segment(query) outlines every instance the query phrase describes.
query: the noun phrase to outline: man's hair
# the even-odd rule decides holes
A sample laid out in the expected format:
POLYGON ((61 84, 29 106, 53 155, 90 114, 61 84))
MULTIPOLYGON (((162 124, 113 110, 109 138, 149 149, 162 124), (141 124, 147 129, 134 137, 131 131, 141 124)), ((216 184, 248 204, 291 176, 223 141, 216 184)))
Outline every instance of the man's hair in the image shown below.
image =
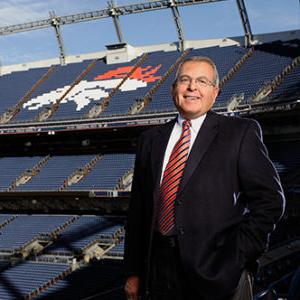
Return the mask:
POLYGON ((218 71, 216 65, 213 61, 213 60, 208 57, 204 56, 192 56, 194 57, 190 57, 184 60, 180 63, 176 72, 174 82, 174 86, 177 82, 180 71, 183 65, 187 62, 203 62, 207 63, 213 68, 214 72, 214 79, 213 81, 214 85, 218 87, 219 85, 219 76, 218 71))

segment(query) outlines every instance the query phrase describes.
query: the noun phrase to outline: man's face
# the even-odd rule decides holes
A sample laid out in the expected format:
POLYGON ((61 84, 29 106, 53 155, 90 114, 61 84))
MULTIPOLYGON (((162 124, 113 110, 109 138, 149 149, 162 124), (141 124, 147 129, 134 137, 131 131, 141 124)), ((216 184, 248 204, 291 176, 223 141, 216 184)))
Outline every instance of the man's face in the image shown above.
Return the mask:
POLYGON ((213 85, 214 79, 214 70, 211 65, 206 62, 192 61, 188 61, 182 65, 178 75, 178 81, 172 86, 172 91, 174 103, 180 113, 184 118, 193 119, 198 117, 204 114, 211 109, 218 94, 219 88, 213 85), (204 83, 208 83, 206 87, 204 83))

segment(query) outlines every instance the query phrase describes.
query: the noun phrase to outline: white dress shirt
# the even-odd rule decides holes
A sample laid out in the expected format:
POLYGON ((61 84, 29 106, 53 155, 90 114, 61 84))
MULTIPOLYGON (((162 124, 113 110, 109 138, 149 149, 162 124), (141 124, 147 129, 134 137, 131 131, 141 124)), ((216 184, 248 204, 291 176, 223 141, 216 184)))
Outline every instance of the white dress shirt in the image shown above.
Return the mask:
MULTIPOLYGON (((181 135, 182 131, 182 125, 185 120, 181 115, 178 115, 177 120, 175 124, 171 133, 165 153, 164 158, 163 165, 160 182, 162 181, 164 171, 169 160, 169 158, 174 147, 176 143, 179 139, 181 135)), ((195 119, 191 119, 191 138, 189 152, 189 154, 191 150, 198 133, 205 119, 206 115, 206 114, 203 115, 195 119)))

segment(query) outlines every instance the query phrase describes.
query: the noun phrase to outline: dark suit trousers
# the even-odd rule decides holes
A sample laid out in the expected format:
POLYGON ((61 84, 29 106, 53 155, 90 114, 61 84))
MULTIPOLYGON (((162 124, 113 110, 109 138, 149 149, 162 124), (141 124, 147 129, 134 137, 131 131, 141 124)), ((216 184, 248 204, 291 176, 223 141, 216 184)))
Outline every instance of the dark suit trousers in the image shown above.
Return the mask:
MULTIPOLYGON (((179 255, 178 245, 176 237, 162 237, 156 233, 154 237, 151 268, 150 273, 150 296, 149 300, 202 300, 192 294, 193 288, 190 287, 185 275, 184 272, 179 255)), ((234 294, 228 299, 223 300, 252 300, 252 281, 248 272, 244 271, 241 277, 237 288, 234 294)))

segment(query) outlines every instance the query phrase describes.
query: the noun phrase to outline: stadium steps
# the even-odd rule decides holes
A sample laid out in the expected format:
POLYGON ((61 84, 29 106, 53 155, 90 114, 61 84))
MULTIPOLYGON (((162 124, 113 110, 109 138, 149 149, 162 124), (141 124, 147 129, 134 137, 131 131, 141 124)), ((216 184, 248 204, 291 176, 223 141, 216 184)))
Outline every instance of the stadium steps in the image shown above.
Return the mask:
POLYGON ((9 122, 14 119, 17 114, 21 109, 23 104, 27 102, 31 97, 34 92, 35 92, 37 88, 45 82, 55 70, 56 66, 51 66, 47 71, 31 88, 18 102, 15 106, 7 110, 0 118, 0 124, 4 124, 9 122))
POLYGON ((87 67, 75 80, 71 85, 56 102, 49 107, 39 113, 35 121, 42 122, 46 120, 54 114, 58 109, 61 102, 68 94, 80 81, 84 79, 87 74, 96 66, 98 60, 96 59, 92 61, 87 67))
POLYGON ((127 171, 126 171, 124 175, 120 178, 118 183, 116 187, 117 190, 131 191, 131 187, 132 183, 134 170, 132 169, 127 171))
POLYGON ((68 187, 67 188, 68 191, 84 191, 101 190, 105 190, 116 191, 117 184, 124 174, 129 170, 133 168, 134 162, 134 154, 118 153, 113 154, 105 154, 101 160, 96 163, 93 169, 78 183, 68 187))
POLYGON ((46 234, 40 233, 38 237, 36 237, 32 240, 25 244, 20 250, 21 253, 23 258, 29 257, 32 253, 36 254, 42 251, 45 247, 49 246, 49 244, 53 243, 61 233, 62 232, 69 226, 77 220, 78 216, 73 216, 68 220, 60 225, 51 232, 46 234), (50 236, 50 241, 49 239, 50 236))
POLYGON ((4 227, 15 219, 17 217, 14 215, 10 216, 0 215, 0 229, 4 227))
POLYGON ((70 175, 59 188, 59 191, 63 191, 64 190, 69 186, 76 184, 86 176, 88 175, 95 165, 102 157, 100 154, 97 154, 94 158, 89 161, 83 168, 76 169, 73 174, 70 175))
POLYGON ((62 231, 58 238, 49 248, 45 249, 44 255, 49 259, 49 257, 72 257, 83 258, 86 263, 93 257, 100 258, 117 244, 121 238, 119 237, 124 235, 124 222, 117 219, 95 216, 80 216, 65 230, 62 231))
POLYGON ((125 230, 124 227, 115 226, 111 229, 105 230, 101 233, 99 237, 100 239, 92 242, 85 247, 82 250, 85 262, 89 262, 91 259, 95 258, 99 259, 103 258, 118 259, 123 259, 123 256, 112 256, 106 255, 120 243, 120 241, 124 239, 125 230))
POLYGON ((51 156, 49 155, 48 155, 41 160, 31 169, 27 170, 24 172, 13 181, 7 189, 6 192, 10 192, 11 191, 20 185, 25 184, 29 181, 31 180, 31 178, 37 175, 43 167, 49 160, 51 156))
POLYGON ((116 87, 112 89, 112 90, 106 98, 104 98, 102 102, 97 104, 91 108, 89 112, 85 115, 85 118, 95 118, 97 117, 106 109, 110 102, 110 100, 120 89, 120 88, 126 81, 136 70, 139 67, 146 61, 148 57, 148 53, 144 53, 137 63, 135 65, 126 75, 116 87))
POLYGON ((183 61, 185 57, 189 55, 192 50, 191 48, 186 50, 185 50, 181 56, 175 61, 175 63, 170 66, 170 67, 162 77, 147 93, 143 98, 142 100, 137 100, 130 108, 128 113, 132 115, 140 113, 144 108, 150 104, 152 97, 152 96, 163 84, 167 79, 173 72, 179 64, 183 61))
POLYGON ((270 83, 264 86, 256 92, 256 94, 252 97, 251 102, 254 103, 263 102, 261 101, 265 99, 279 87, 287 76, 292 73, 292 72, 296 67, 300 65, 300 56, 294 58, 290 64, 282 70, 282 72, 276 76, 274 78, 270 83))

